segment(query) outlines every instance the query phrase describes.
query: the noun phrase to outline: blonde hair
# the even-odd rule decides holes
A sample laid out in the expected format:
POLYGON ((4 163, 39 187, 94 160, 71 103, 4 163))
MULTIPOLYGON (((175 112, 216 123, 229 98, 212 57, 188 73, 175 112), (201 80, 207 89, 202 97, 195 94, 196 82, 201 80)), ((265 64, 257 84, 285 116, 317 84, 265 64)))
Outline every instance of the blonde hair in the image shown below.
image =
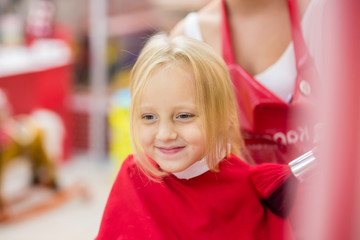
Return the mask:
POLYGON ((130 117, 130 125, 132 145, 135 154, 137 158, 137 162, 142 170, 153 179, 167 174, 158 169, 149 159, 144 152, 137 138, 138 135, 136 125, 136 121, 138 117, 137 107, 139 106, 141 95, 148 82, 148 80, 155 71, 170 64, 179 64, 186 67, 193 72, 197 106, 199 114, 203 127, 206 145, 206 160, 210 170, 218 171, 218 158, 226 152, 227 157, 231 153, 240 156, 240 150, 244 148, 243 140, 240 135, 240 131, 238 123, 237 107, 232 84, 226 65, 221 57, 216 54, 212 48, 203 42, 182 36, 171 38, 163 34, 158 34, 150 38, 142 50, 131 72, 130 81, 131 100, 130 117))

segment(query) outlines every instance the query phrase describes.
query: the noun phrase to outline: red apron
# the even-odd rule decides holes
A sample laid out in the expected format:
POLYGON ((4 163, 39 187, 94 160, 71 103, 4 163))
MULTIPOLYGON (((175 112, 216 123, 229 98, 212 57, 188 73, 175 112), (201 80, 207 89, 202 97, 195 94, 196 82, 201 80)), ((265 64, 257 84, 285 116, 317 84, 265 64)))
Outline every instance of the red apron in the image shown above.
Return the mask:
POLYGON ((238 104, 239 112, 239 120, 241 128, 247 148, 251 156, 256 163, 268 162, 287 163, 302 154, 311 149, 316 139, 316 122, 313 116, 313 110, 316 101, 315 96, 315 84, 314 80, 317 76, 314 64, 303 39, 296 0, 288 0, 288 2, 296 61, 297 74, 295 86, 291 101, 287 103, 268 90, 244 69, 240 66, 236 64, 235 59, 227 16, 225 1, 223 1, 222 8, 222 45, 223 57, 228 66, 238 104))

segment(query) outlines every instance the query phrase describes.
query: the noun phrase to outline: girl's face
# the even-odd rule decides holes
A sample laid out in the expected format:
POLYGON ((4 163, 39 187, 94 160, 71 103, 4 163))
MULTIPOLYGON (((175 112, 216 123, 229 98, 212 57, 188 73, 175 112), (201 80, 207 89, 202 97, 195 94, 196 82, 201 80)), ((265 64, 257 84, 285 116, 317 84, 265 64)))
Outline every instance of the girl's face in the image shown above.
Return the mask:
POLYGON ((161 68, 154 73, 149 80, 149 84, 145 88, 141 97, 139 107, 139 115, 137 116, 138 130, 138 139, 146 154, 154 160, 160 167, 164 171, 172 173, 184 170, 197 161, 203 158, 205 153, 205 139, 203 133, 195 99, 195 92, 192 72, 181 66, 171 64, 161 68))

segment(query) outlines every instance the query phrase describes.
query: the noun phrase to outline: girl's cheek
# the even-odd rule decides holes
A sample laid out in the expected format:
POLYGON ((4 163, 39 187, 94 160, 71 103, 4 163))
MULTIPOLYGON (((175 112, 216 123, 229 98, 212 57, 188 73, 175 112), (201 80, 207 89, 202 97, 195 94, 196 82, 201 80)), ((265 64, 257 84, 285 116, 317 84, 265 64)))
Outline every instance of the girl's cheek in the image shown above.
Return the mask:
POLYGON ((156 135, 156 130, 154 128, 148 127, 139 127, 139 138, 143 145, 144 144, 149 144, 147 143, 152 142, 156 135))

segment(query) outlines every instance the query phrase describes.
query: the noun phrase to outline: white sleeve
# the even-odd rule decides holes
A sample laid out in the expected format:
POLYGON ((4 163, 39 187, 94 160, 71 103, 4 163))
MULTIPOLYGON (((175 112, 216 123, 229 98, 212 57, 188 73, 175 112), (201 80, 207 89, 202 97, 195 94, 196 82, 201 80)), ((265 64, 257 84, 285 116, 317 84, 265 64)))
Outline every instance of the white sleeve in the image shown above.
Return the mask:
POLYGON ((185 18, 184 30, 185 36, 187 36, 198 40, 203 41, 203 40, 197 17, 197 13, 195 12, 190 12, 185 18))

